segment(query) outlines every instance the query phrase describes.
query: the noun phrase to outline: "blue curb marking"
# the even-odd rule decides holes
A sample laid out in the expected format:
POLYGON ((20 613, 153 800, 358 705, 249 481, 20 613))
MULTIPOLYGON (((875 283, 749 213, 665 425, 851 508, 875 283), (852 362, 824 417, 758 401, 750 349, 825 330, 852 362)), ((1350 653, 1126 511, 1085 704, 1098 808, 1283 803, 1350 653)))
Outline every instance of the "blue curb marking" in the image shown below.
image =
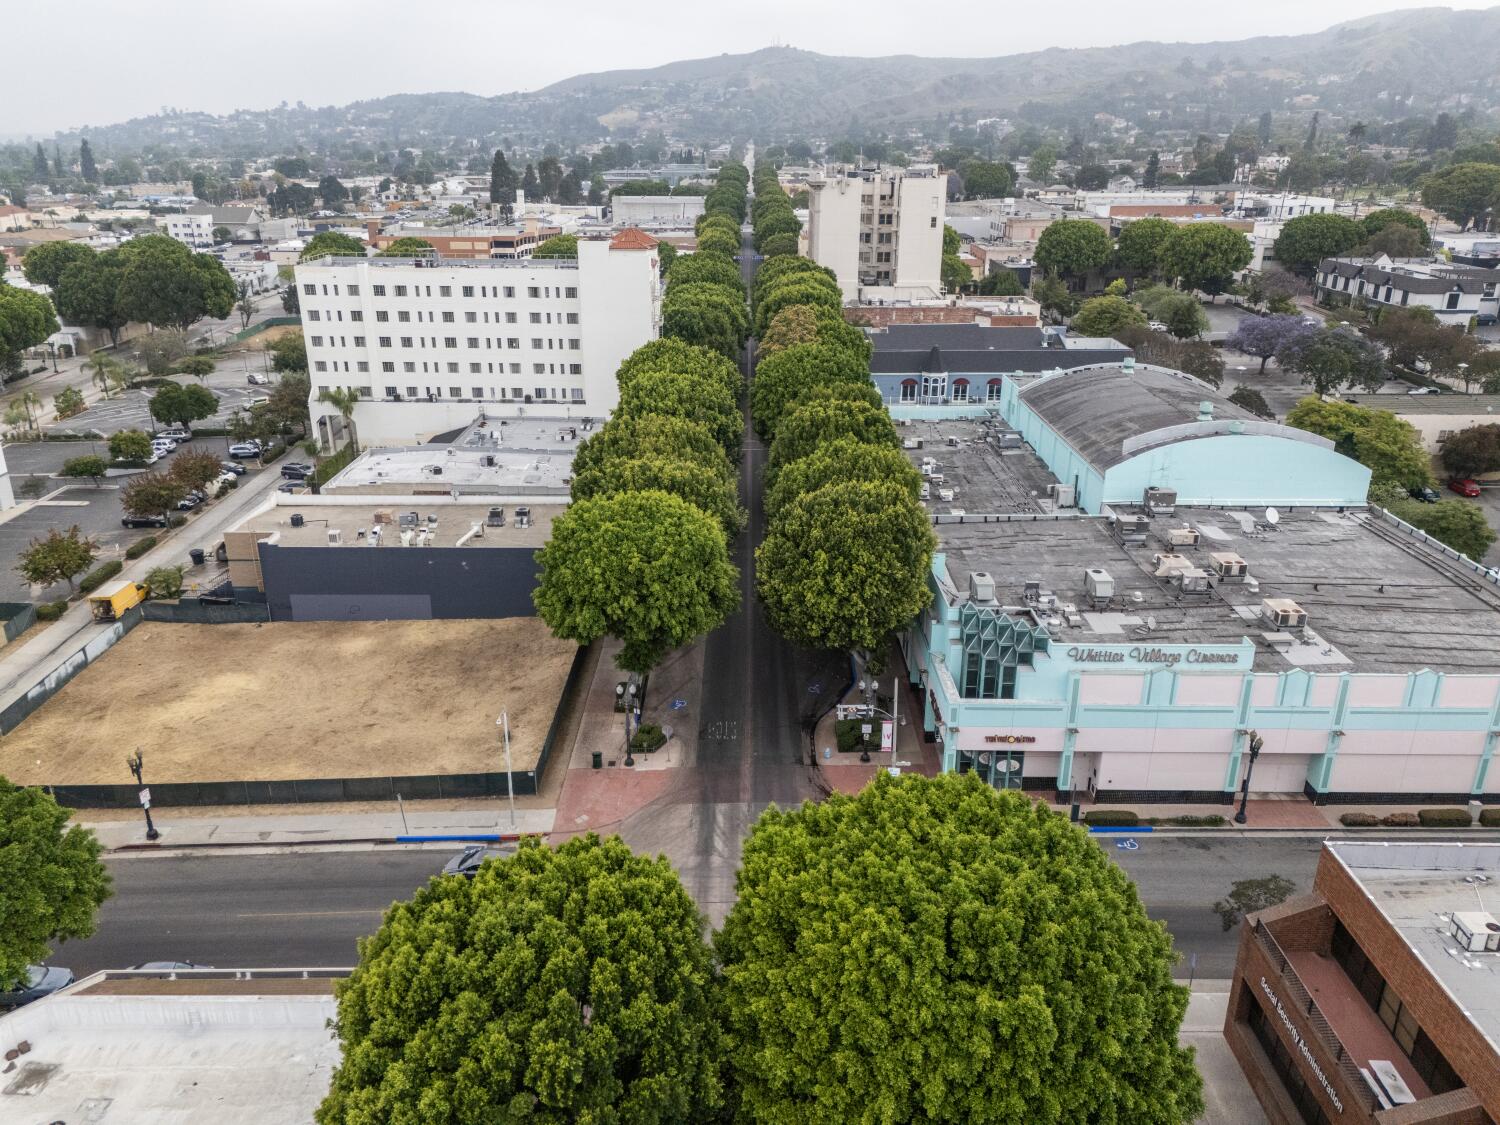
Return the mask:
POLYGON ((1120 834, 1131 835, 1153 832, 1154 826, 1088 826, 1088 831, 1092 834, 1120 834))

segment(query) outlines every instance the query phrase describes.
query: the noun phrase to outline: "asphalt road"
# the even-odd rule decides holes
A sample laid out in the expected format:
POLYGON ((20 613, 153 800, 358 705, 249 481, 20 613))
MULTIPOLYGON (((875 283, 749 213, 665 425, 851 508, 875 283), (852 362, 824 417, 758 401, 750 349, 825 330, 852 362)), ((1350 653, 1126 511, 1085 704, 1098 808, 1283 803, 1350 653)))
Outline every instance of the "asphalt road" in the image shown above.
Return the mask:
MULTIPOLYGON (((63 944, 51 960, 81 973, 155 960, 187 960, 224 968, 352 965, 357 937, 373 932, 390 902, 409 897, 451 857, 449 851, 392 849, 369 851, 307 851, 273 855, 130 856, 109 858, 116 893, 100 911, 98 933, 88 940, 63 944)), ((1238 934, 1224 931, 1212 905, 1235 881, 1278 874, 1292 880, 1300 892, 1310 889, 1320 843, 1317 839, 1252 837, 1162 838, 1142 834, 1136 851, 1119 850, 1116 836, 1099 837, 1099 844, 1135 878, 1149 914, 1167 925, 1182 956, 1179 977, 1225 978, 1231 975, 1238 934)), ((752 755, 747 766, 704 766, 702 786, 709 791, 742 768, 752 777, 798 776, 774 752, 752 755)), ((733 832, 742 832, 737 801, 711 802, 699 846, 709 851, 727 846, 733 832)), ((786 781, 759 782, 785 799, 793 794, 786 781)), ((717 880, 697 880, 696 893, 720 894, 717 880)), ((707 912, 715 904, 698 899, 707 912)))

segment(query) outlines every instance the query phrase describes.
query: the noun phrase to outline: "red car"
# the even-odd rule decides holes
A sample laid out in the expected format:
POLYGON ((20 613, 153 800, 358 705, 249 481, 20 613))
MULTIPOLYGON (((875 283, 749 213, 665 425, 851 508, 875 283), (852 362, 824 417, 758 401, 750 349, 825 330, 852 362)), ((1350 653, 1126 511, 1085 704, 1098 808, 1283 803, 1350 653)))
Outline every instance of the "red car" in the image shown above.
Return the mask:
POLYGON ((1450 490, 1465 497, 1476 498, 1481 495, 1480 487, 1474 480, 1463 478, 1453 478, 1448 481, 1447 486, 1450 490))

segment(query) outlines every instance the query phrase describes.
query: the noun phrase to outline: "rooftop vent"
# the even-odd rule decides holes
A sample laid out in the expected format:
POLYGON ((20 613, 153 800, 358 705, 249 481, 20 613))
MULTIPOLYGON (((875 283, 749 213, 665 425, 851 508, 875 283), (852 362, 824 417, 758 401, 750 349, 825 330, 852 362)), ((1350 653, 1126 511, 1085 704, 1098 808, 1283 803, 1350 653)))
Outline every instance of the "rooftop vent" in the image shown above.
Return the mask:
POLYGON ((1112 577, 1107 570, 1099 567, 1090 567, 1085 569, 1085 584, 1086 590, 1090 597, 1096 600, 1108 600, 1115 592, 1115 585, 1112 577))
POLYGON ((1470 952, 1500 952, 1500 925, 1492 915, 1486 912, 1473 911, 1469 912, 1454 912, 1449 922, 1448 933, 1457 940, 1461 948, 1470 952))
POLYGON ((1199 404, 1198 421, 1203 422, 1208 422, 1213 420, 1213 403, 1209 400, 1202 400, 1199 404))
POLYGON ((1122 370, 1128 373, 1133 372, 1134 366, 1134 357, 1128 356, 1122 360, 1121 364, 1122 370))

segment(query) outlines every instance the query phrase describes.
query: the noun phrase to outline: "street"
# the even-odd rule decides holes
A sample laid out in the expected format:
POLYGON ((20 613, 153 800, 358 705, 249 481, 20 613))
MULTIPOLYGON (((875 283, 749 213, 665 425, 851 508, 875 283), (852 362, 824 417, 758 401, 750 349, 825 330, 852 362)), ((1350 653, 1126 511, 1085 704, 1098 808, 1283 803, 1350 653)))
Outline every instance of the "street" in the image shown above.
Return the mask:
MULTIPOLYGON (((353 965, 356 937, 373 932, 390 902, 411 895, 458 850, 394 848, 367 851, 311 850, 271 855, 112 856, 108 861, 116 892, 102 909, 95 937, 58 946, 52 961, 80 974, 103 968, 119 968, 150 959, 182 959, 226 968, 353 965)), ((1211 905, 1237 880, 1278 874, 1294 881, 1300 894, 1309 890, 1321 841, 1313 838, 1273 838, 1225 833, 1198 837, 1137 836, 1138 851, 1119 850, 1120 836, 1097 836, 1098 844, 1134 878, 1150 915, 1166 924, 1181 955, 1177 976, 1220 979, 1230 977, 1239 934, 1224 931, 1211 905)), ((767 791, 787 802, 797 782, 775 784, 773 775, 797 779, 796 767, 777 769, 774 755, 756 754, 747 767, 753 800, 735 800, 737 768, 702 767, 697 792, 729 785, 724 799, 709 803, 695 835, 680 830, 693 822, 676 819, 691 809, 675 801, 632 826, 636 848, 696 847, 701 858, 676 864, 700 905, 716 924, 732 892, 739 841, 753 816, 742 808, 763 806, 767 791)))

